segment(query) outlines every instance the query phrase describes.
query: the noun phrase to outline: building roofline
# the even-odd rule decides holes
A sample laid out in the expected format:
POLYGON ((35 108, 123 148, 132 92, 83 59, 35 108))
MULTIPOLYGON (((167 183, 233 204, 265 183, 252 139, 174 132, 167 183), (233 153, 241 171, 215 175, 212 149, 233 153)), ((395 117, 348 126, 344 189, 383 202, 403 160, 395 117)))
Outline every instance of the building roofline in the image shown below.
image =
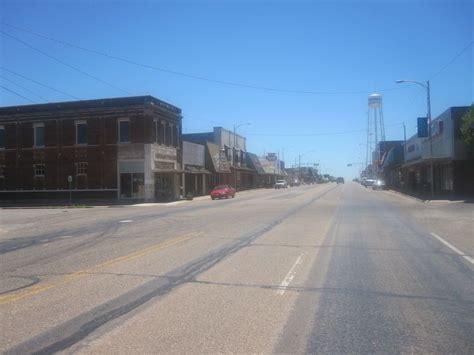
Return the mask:
POLYGON ((177 114, 181 114, 181 109, 173 105, 149 95, 144 95, 142 96, 121 97, 86 100, 68 101, 51 103, 33 104, 14 106, 0 107, 0 115, 20 113, 29 113, 51 111, 59 111, 71 109, 86 109, 104 107, 122 106, 141 105, 149 104, 160 107, 177 114))

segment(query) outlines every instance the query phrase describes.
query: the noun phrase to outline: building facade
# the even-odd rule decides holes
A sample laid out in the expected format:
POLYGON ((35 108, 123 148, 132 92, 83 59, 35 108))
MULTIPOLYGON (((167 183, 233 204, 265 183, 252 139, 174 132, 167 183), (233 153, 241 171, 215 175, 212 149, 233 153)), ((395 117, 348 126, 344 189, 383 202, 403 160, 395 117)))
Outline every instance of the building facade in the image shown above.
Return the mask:
POLYGON ((183 195, 189 195, 195 196, 204 195, 209 192, 209 177, 211 174, 205 167, 205 157, 206 149, 205 145, 183 141, 183 160, 184 174, 185 178, 183 195))
POLYGON ((414 136, 407 140, 405 147, 405 162, 401 168, 405 185, 408 191, 426 194, 430 191, 430 185, 434 183, 434 190, 436 194, 474 194, 474 159, 468 157, 461 136, 460 129, 463 115, 468 111, 469 107, 451 107, 433 120, 431 128, 432 148, 433 153, 431 156, 429 138, 419 138, 414 136), (433 164, 433 180, 431 182, 431 164, 433 164))
POLYGON ((0 108, 0 135, 5 143, 0 148, 0 199, 64 198, 70 193, 76 198, 114 198, 148 200, 167 200, 179 197, 182 176, 181 109, 150 96, 131 97, 68 102, 0 108))
POLYGON ((221 127, 214 127, 212 132, 184 134, 183 139, 190 142, 206 145, 211 165, 210 170, 214 173, 210 180, 214 185, 221 184, 228 184, 233 186, 239 190, 250 188, 254 185, 253 179, 256 172, 247 165, 246 138, 237 134, 230 130, 225 129, 221 127))

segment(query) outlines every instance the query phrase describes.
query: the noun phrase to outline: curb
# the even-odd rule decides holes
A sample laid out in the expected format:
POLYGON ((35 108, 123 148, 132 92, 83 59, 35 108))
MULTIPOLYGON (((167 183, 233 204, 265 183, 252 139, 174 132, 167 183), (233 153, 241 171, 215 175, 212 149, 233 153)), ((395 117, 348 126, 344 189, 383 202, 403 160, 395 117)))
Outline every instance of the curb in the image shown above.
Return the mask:
POLYGON ((409 195, 402 193, 398 191, 390 189, 385 191, 394 194, 398 196, 404 197, 415 201, 423 203, 427 203, 431 201, 427 200, 425 200, 409 195))

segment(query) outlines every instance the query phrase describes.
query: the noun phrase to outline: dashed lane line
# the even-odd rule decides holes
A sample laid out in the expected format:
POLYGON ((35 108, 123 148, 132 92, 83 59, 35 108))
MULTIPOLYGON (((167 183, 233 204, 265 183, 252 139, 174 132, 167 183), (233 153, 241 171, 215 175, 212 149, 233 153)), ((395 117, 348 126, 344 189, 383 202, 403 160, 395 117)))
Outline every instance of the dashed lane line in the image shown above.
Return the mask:
POLYGON ((301 253, 298 257, 281 283, 280 282, 279 288, 277 292, 278 294, 283 295, 290 284, 294 278, 296 274, 296 267, 302 263, 302 259, 305 253, 301 253))

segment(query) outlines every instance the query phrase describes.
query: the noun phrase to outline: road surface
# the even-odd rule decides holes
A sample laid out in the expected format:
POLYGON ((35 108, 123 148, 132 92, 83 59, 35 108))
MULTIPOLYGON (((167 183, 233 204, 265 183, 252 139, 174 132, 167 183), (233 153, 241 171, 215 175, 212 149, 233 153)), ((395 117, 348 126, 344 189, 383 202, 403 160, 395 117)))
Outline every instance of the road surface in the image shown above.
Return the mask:
POLYGON ((426 204, 388 192, 368 190, 353 182, 343 185, 330 184, 298 187, 282 190, 256 190, 239 193, 235 199, 214 201, 203 199, 166 206, 119 207, 80 209, 32 209, 0 210, 0 351, 8 353, 172 353, 249 352, 322 353, 474 353, 474 267, 473 204, 426 204))

